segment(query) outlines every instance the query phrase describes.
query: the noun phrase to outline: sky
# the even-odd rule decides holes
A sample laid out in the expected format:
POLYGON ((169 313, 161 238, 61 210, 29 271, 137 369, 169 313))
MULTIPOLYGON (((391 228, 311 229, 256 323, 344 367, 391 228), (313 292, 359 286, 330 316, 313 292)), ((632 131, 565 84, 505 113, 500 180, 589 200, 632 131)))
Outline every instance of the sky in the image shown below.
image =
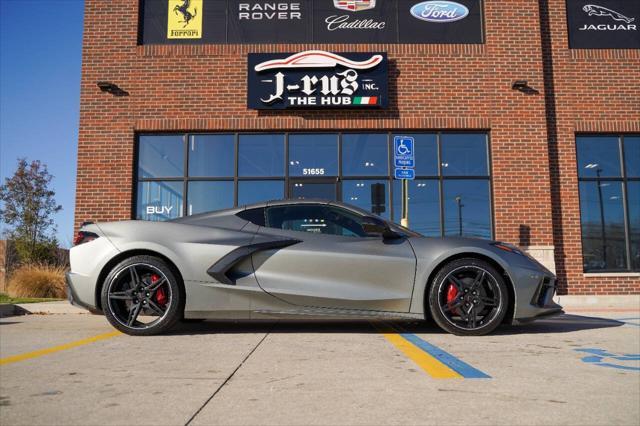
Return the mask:
POLYGON ((80 88, 83 11, 84 5, 83 0, 0 0, 0 178, 2 182, 15 171, 18 157, 25 157, 29 160, 40 160, 47 165, 54 178, 52 185, 56 193, 56 201, 64 208, 55 218, 58 229, 58 239, 62 246, 69 247, 72 242, 80 88))

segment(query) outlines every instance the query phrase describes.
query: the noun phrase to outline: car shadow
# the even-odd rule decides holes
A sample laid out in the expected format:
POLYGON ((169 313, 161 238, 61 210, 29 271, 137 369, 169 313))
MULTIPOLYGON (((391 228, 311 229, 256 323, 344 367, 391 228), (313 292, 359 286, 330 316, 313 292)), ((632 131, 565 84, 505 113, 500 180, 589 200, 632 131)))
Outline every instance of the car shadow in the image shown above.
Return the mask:
MULTIPOLYGON (((192 322, 180 323, 166 334, 173 335, 223 334, 264 333, 309 333, 328 334, 335 333, 374 334, 387 330, 417 334, 447 334, 433 322, 417 321, 339 320, 330 319, 290 320, 209 320, 198 322, 192 322)), ((552 334, 624 326, 624 322, 603 318, 566 314, 554 317, 541 319, 529 324, 517 325, 503 325, 491 334, 495 335, 532 334, 552 334)))

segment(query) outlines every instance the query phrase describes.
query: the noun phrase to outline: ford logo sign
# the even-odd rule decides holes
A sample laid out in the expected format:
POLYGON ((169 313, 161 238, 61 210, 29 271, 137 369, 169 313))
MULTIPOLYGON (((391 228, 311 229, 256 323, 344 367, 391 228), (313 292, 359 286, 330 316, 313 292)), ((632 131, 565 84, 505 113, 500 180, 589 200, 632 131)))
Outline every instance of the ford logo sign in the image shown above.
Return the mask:
POLYGON ((443 1, 427 1, 416 4, 410 9, 410 12, 415 18, 429 22, 444 23, 457 21, 465 18, 469 13, 469 9, 463 5, 455 2, 441 0, 443 1))

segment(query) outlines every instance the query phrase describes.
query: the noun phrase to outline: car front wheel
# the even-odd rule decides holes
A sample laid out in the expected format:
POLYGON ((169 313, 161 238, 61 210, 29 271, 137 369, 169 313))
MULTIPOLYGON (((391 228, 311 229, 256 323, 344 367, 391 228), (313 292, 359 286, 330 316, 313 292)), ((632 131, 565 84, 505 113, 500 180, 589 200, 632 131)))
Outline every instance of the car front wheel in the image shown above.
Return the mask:
POLYGON ((132 335, 153 335, 165 332, 170 328, 181 318, 184 296, 176 276, 163 260, 152 256, 134 256, 119 263, 108 275, 103 286, 101 296, 102 306, 106 317, 113 326, 124 333, 132 335))
POLYGON ((491 332, 501 324, 508 309, 509 297, 504 279, 493 266, 483 260, 472 258, 465 258, 452 261, 447 264, 439 271, 434 279, 430 289, 428 302, 432 317, 442 329, 456 335, 473 336, 485 335, 491 332))

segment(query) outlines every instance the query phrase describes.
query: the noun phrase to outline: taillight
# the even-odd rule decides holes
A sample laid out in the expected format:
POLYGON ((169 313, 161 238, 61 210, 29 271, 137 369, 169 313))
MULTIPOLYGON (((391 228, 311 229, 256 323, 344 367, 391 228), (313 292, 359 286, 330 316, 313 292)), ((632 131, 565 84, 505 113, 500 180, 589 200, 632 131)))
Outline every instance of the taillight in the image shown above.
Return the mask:
POLYGON ((76 235, 73 242, 74 246, 80 245, 94 240, 100 237, 96 234, 91 232, 83 231, 79 231, 76 235))

